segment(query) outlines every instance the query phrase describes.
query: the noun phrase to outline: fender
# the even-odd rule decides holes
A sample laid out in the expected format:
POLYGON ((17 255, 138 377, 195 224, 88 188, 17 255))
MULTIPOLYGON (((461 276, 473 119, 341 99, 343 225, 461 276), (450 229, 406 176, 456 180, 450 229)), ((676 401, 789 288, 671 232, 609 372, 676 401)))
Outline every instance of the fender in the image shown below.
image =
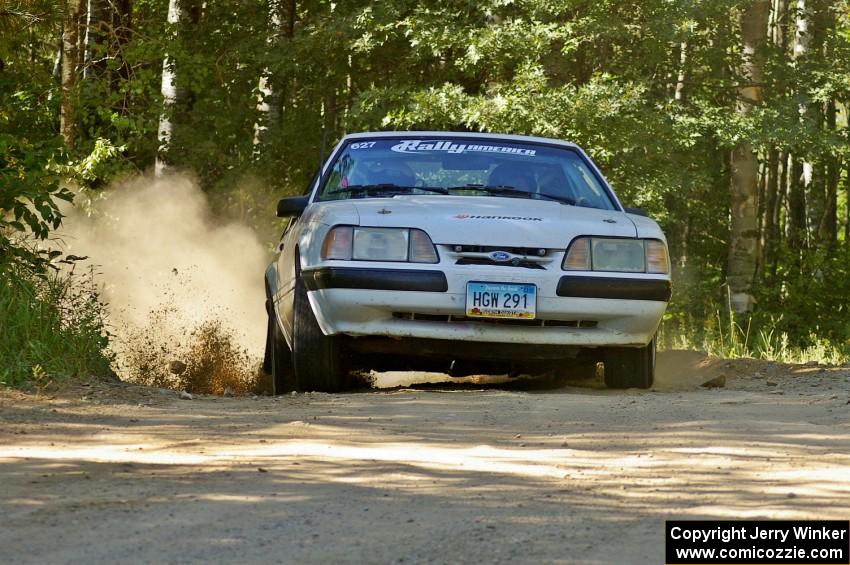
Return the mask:
POLYGON ((277 272, 277 266, 275 261, 268 265, 264 275, 266 294, 266 310, 268 315, 275 314, 275 320, 287 343, 291 348, 291 340, 286 331, 285 325, 281 323, 279 305, 280 299, 277 282, 278 281, 277 272))
POLYGON ((267 305, 274 307, 277 301, 277 272, 276 263, 272 262, 267 267, 264 274, 267 305))

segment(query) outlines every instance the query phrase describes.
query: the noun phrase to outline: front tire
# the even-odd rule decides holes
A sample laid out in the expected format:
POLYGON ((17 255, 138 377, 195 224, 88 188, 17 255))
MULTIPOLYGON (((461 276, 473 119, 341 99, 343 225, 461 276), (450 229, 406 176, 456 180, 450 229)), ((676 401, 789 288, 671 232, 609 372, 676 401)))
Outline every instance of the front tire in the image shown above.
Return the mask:
POLYGON ((345 373, 340 342, 338 336, 325 336, 320 327, 308 299, 307 289, 297 276, 294 300, 294 319, 293 364, 299 388, 306 391, 335 392, 343 390, 345 381, 345 373))
POLYGON ((272 377, 272 394, 277 395, 287 393, 298 389, 293 368, 292 354, 281 332, 274 309, 269 300, 267 304, 268 318, 267 340, 266 351, 263 365, 264 371, 272 377))
POLYGON ((654 381, 655 363, 655 338, 647 346, 640 348, 613 347, 606 350, 604 361, 604 378, 606 386, 613 389, 621 389, 634 388, 647 389, 651 387, 654 381))

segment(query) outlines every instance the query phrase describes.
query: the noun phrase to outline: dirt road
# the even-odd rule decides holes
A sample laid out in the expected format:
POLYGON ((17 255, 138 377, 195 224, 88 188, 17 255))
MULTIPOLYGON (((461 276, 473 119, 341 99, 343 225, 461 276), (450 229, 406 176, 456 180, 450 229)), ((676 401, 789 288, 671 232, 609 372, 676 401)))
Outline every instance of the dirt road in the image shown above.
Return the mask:
POLYGON ((150 563, 263 562, 306 563, 352 562, 385 563, 525 562, 662 563, 662 522, 667 518, 850 518, 850 370, 740 362, 702 363, 686 356, 666 358, 667 374, 653 391, 607 392, 591 381, 543 391, 476 385, 386 389, 345 395, 301 394, 279 398, 198 398, 182 401, 172 392, 100 383, 65 390, 51 398, 0 391, 0 563, 150 563), (726 388, 701 389, 696 382, 717 375, 727 376, 726 388))

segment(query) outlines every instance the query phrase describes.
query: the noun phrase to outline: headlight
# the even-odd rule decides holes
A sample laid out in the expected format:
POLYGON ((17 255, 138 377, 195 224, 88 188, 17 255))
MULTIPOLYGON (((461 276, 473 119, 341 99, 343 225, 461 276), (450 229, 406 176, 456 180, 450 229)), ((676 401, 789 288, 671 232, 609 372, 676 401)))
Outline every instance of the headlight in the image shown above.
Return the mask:
POLYGON ((400 262, 407 261, 409 249, 409 231, 383 228, 354 228, 352 260, 379 261, 393 261, 400 262))
POLYGON ((623 272, 665 274, 669 273, 669 265, 666 246, 661 240, 628 239, 622 238, 596 238, 584 237, 575 239, 571 244, 565 256, 562 266, 564 270, 587 270, 613 272, 623 272))
POLYGON ((592 238, 591 243, 591 253, 593 270, 602 271, 627 272, 645 272, 645 257, 644 242, 641 240, 592 238))
POLYGON ((329 260, 346 260, 433 263, 439 262, 436 250, 430 238, 424 231, 416 229, 388 228, 373 228, 345 226, 337 226, 330 231, 323 242, 321 258, 329 260))

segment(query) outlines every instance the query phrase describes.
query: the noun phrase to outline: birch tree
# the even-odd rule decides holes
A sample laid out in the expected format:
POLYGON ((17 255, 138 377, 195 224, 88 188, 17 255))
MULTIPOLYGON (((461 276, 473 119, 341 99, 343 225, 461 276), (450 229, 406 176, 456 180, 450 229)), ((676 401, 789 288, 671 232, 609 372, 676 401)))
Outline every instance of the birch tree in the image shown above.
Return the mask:
POLYGON ((688 77, 687 69, 688 67, 688 42, 683 40, 680 44, 679 57, 679 69, 674 94, 674 101, 684 104, 686 96, 685 90, 688 77))
MULTIPOLYGON (((254 153, 259 154, 259 148, 264 141, 267 130, 276 125, 279 119, 280 98, 272 83, 272 77, 269 69, 265 67, 258 81, 257 108, 259 116, 257 121, 254 125, 254 144, 257 149, 254 153)), ((283 0, 268 0, 269 30, 266 43, 270 48, 278 42, 282 30, 283 22, 282 8, 283 0)))
MULTIPOLYGON (((807 232, 806 225, 807 214, 806 209, 805 192, 812 179, 812 165, 801 154, 791 156, 790 160, 789 201, 789 219, 787 228, 789 245, 794 249, 798 250, 805 245, 807 232)), ((793 57, 795 70, 799 73, 808 54, 810 41, 809 28, 809 18, 807 0, 797 0, 795 6, 795 30, 793 48, 793 57)), ((808 104, 804 99, 798 106, 801 121, 806 122, 808 111, 808 104)), ((800 91, 801 95, 805 98, 805 94, 800 91)))
MULTIPOLYGON (((752 291, 759 251, 758 212, 758 158, 750 141, 741 141, 731 154, 731 212, 730 235, 727 276, 732 308, 738 313, 750 311, 754 303, 752 291)), ((742 48, 742 58, 739 70, 740 82, 737 94, 736 112, 745 118, 763 98, 762 76, 763 68, 763 50, 767 32, 770 0, 756 0, 745 7, 740 16, 742 48)))
POLYGON ((109 10, 106 0, 86 0, 86 20, 84 42, 84 51, 82 75, 84 80, 98 75, 105 66, 104 42, 106 37, 107 19, 109 15, 109 10))
MULTIPOLYGON (((164 57, 161 83, 162 105, 158 131, 158 139, 159 145, 155 165, 155 176, 161 176, 170 164, 168 157, 171 150, 171 144, 174 125, 173 120, 174 110, 177 104, 179 96, 177 85, 177 69, 173 59, 167 51, 164 57)), ((182 0, 169 0, 167 20, 171 42, 178 40, 178 27, 184 16, 182 0)))
MULTIPOLYGON (((837 237, 837 199, 838 183, 840 178, 839 169, 839 157, 832 153, 826 153, 823 158, 821 174, 822 188, 822 203, 820 216, 816 220, 815 229, 818 243, 823 246, 830 247, 834 245, 837 237)), ((827 40, 828 36, 834 33, 835 22, 835 13, 827 3, 821 2, 819 6, 817 25, 817 33, 818 53, 823 55, 823 60, 830 61, 835 60, 835 51, 834 44, 827 40)), ((838 110, 834 96, 831 94, 825 104, 819 104, 822 116, 819 124, 823 129, 826 135, 830 136, 835 134, 838 110)))

